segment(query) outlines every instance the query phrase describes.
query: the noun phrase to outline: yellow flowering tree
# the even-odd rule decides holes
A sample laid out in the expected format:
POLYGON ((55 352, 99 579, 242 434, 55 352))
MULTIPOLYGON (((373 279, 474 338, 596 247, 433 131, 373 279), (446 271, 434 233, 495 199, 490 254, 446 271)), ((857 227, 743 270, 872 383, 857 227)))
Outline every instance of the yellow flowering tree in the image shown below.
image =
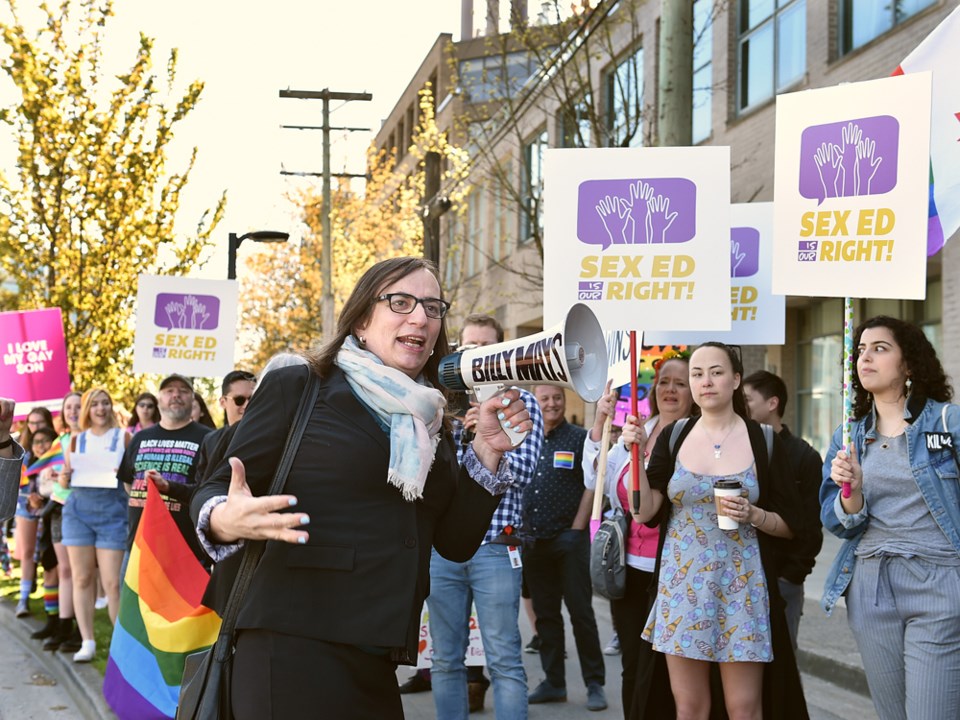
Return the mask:
POLYGON ((174 227, 181 197, 197 156, 196 147, 183 168, 167 168, 167 150, 177 124, 195 108, 204 85, 196 80, 176 90, 177 53, 172 51, 160 76, 152 70, 153 41, 142 34, 132 66, 116 75, 102 67, 102 45, 113 5, 110 1, 65 0, 58 6, 39 5, 44 22, 34 29, 21 21, 15 1, 8 0, 8 19, 0 24, 0 65, 18 93, 16 102, 0 111, 0 120, 17 148, 15 162, 0 166, 0 281, 12 282, 17 290, 0 296, 0 309, 62 308, 72 376, 80 389, 101 382, 122 396, 134 390, 131 374, 134 305, 138 273, 181 275, 201 262, 211 234, 225 208, 225 194, 201 215, 189 237, 178 237, 174 227))

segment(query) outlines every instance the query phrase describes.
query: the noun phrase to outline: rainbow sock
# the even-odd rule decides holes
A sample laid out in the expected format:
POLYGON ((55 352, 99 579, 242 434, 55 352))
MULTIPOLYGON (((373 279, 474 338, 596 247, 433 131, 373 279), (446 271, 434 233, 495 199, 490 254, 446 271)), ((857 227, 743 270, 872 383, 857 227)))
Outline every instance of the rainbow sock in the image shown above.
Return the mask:
POLYGON ((53 586, 44 586, 44 609, 47 614, 57 616, 59 613, 59 588, 58 584, 53 586))

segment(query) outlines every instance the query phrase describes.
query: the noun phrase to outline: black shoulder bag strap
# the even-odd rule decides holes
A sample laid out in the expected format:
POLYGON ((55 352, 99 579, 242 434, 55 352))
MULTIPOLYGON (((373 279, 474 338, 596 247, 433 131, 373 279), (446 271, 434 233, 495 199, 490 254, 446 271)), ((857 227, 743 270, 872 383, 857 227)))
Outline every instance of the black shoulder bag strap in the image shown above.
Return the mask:
MULTIPOLYGON (((266 545, 266 541, 248 541, 243 550, 244 554, 239 570, 227 601, 214 651, 214 656, 218 662, 224 662, 233 650, 233 638, 240 607, 266 545)), ((308 421, 319 395, 320 379, 312 369, 289 431, 281 459, 268 491, 269 496, 279 494, 283 489, 308 421)))

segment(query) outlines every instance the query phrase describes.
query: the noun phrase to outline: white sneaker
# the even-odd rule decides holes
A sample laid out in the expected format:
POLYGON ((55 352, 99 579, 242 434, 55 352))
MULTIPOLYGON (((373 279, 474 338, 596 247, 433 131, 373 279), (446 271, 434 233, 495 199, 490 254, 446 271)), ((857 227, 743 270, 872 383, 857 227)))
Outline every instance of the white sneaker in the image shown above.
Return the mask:
POLYGON ((95 609, 99 610, 108 607, 108 599, 105 597, 98 597, 95 602, 95 609))
POLYGON ((84 640, 82 642, 81 649, 73 655, 73 661, 76 663, 84 663, 92 661, 96 654, 96 640, 84 640))
POLYGON ((604 648, 603 653, 609 656, 616 655, 620 654, 621 650, 620 643, 618 635, 614 635, 608 645, 604 648))

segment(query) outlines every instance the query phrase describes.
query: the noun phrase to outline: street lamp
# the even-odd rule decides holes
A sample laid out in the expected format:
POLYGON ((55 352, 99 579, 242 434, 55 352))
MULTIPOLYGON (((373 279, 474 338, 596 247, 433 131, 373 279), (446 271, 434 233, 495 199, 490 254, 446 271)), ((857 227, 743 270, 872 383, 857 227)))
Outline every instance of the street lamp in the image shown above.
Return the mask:
POLYGON ((289 234, 285 232, 268 230, 260 230, 247 233, 239 236, 235 233, 229 233, 228 260, 228 279, 236 279, 236 266, 237 252, 240 245, 244 240, 249 239, 259 242, 286 242, 289 238, 289 234))

